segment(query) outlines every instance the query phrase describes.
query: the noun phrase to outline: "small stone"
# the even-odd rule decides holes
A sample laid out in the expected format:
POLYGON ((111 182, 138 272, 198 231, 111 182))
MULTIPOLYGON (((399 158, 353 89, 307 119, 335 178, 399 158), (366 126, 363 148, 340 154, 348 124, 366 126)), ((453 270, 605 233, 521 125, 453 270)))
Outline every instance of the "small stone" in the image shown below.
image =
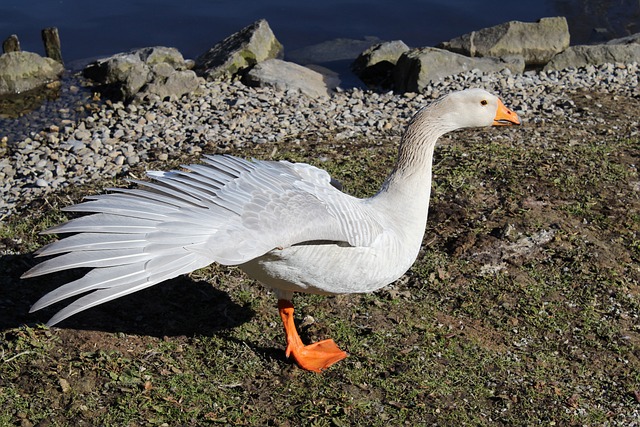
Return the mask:
POLYGON ((74 137, 79 140, 87 140, 91 138, 91 134, 89 131, 81 129, 79 129, 74 132, 74 137))
POLYGON ((97 153, 100 149, 102 147, 102 143, 100 139, 95 139, 90 143, 90 147, 93 151, 97 153))
POLYGON ((131 166, 132 166, 138 163, 140 160, 139 156, 135 155, 131 155, 133 156, 128 156, 126 159, 127 164, 131 166))
POLYGON ((70 392, 71 391, 71 387, 69 383, 66 379, 62 378, 59 378, 59 382, 62 392, 65 393, 65 394, 70 392))

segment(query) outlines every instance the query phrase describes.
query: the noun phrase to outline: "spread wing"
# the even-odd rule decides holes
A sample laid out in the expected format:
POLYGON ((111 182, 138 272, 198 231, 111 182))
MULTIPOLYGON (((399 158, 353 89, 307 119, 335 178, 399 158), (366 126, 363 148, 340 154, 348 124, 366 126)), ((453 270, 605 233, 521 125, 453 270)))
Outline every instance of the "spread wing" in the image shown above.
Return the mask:
POLYGON ((112 189, 113 193, 89 197, 87 201, 65 209, 69 211, 94 213, 49 229, 45 233, 77 233, 39 249, 38 256, 58 255, 41 263, 22 276, 31 277, 78 267, 93 268, 84 277, 64 285, 44 296, 32 307, 34 311, 69 297, 93 291, 77 300, 54 316, 48 324, 54 324, 80 311, 217 262, 228 265, 241 264, 275 249, 312 241, 334 241, 353 246, 367 246, 384 230, 364 201, 347 195, 331 185, 331 178, 327 172, 306 164, 268 161, 251 161, 226 155, 204 157, 203 164, 185 165, 185 171, 149 172, 152 182, 135 181, 140 187, 132 189, 112 189))

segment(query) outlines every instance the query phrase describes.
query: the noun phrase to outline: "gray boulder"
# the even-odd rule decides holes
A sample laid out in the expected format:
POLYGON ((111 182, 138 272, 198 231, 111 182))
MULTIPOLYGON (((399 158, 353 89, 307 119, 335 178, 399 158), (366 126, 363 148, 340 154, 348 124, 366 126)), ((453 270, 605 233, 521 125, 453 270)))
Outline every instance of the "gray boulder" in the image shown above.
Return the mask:
POLYGON ((196 59, 194 68, 197 73, 209 80, 228 79, 244 72, 256 64, 268 59, 283 58, 283 48, 281 44, 275 37, 266 20, 262 19, 246 27, 218 43, 196 59))
POLYGON ((188 68, 188 63, 177 49, 170 47, 157 46, 151 47, 137 49, 131 52, 139 57, 142 62, 149 66, 152 66, 158 64, 167 64, 178 70, 183 70, 188 68))
MULTIPOLYGON (((179 97, 185 94, 195 91, 199 86, 201 79, 192 70, 175 70, 167 75, 155 74, 154 78, 150 81, 142 94, 143 97, 149 94, 157 95, 161 99, 169 97, 179 97)), ((136 95, 140 99, 140 92, 136 95)))
POLYGON ((366 84, 370 86, 379 86, 385 88, 393 87, 393 70, 398 60, 402 54, 410 50, 410 49, 403 41, 398 40, 376 44, 362 52, 351 65, 352 71, 366 84))
POLYGON ((56 61, 50 58, 46 58, 31 52, 15 51, 0 55, 0 95, 15 94, 35 89, 57 80, 64 71, 64 67, 56 61))
POLYGON ((244 83, 250 86, 259 87, 272 87, 281 91, 286 91, 292 89, 298 90, 302 93, 312 98, 325 97, 329 97, 331 91, 339 85, 340 81, 335 75, 321 73, 297 64, 277 59, 269 59, 254 66, 246 75, 244 79, 244 83))
POLYGON ((545 71, 584 67, 588 65, 601 65, 607 63, 640 63, 640 44, 634 43, 629 44, 595 45, 587 45, 571 46, 563 52, 555 56, 543 69, 545 71))
POLYGON ((566 19, 562 17, 552 17, 550 18, 543 18, 534 23, 529 23, 517 21, 512 21, 466 34, 446 42, 441 43, 438 47, 458 53, 473 57, 502 57, 514 55, 523 56, 526 65, 544 65, 555 55, 567 48, 570 43, 570 36, 566 19))
POLYGON ((640 33, 635 33, 635 34, 628 36, 611 40, 606 43, 607 45, 622 44, 640 44, 640 33))
POLYGON ((108 96, 129 101, 134 99, 139 100, 150 94, 156 95, 161 98, 170 97, 179 97, 196 89, 199 85, 199 81, 195 73, 188 69, 188 63, 177 49, 168 47, 148 47, 114 55, 110 57, 98 60, 88 65, 84 70, 84 76, 102 85, 108 96))
POLYGON ((482 72, 498 72, 507 69, 514 73, 523 73, 525 64, 521 57, 515 56, 500 58, 472 58, 445 50, 436 48, 428 47, 413 49, 403 54, 399 59, 393 73, 396 92, 419 92, 431 82, 436 81, 446 76, 453 75, 476 69, 482 72))

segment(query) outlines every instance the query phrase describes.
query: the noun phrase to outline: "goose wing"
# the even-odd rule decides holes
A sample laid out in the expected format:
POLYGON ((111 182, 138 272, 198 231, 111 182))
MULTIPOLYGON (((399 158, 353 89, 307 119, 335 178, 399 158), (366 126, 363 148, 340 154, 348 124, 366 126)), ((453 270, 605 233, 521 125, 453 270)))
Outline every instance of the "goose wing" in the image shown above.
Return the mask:
POLYGON ((353 246, 367 246, 384 230, 366 202, 343 193, 333 186, 328 173, 310 165, 280 161, 251 161, 225 155, 204 157, 203 164, 186 165, 184 171, 150 172, 151 182, 135 181, 140 187, 131 189, 112 189, 113 193, 89 197, 87 201, 64 209, 69 211, 94 213, 49 229, 45 233, 77 233, 42 248, 37 256, 57 255, 31 268, 23 277, 31 277, 73 268, 88 267, 93 269, 82 278, 62 286, 43 297, 32 307, 32 312, 64 299, 91 291, 58 313, 49 323, 54 324, 80 311, 217 262, 228 265, 241 264, 275 249, 312 241, 334 241, 353 246))

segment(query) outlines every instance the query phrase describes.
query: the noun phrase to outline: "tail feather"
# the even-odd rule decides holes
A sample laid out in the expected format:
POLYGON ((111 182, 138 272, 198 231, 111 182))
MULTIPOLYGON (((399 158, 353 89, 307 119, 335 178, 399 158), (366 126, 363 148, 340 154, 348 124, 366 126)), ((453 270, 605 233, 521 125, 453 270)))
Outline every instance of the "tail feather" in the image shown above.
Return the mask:
POLYGON ((193 185, 192 180, 185 179, 176 173, 168 174, 154 178, 166 188, 183 193, 189 193, 205 204, 213 198, 215 194, 208 190, 206 190, 199 186, 193 185))
POLYGON ((49 256, 75 251, 103 250, 116 249, 125 249, 140 248, 144 247, 147 243, 143 235, 131 234, 115 234, 93 233, 80 233, 51 243, 39 249, 36 253, 38 257, 49 256))
POLYGON ((203 179, 198 179, 199 175, 195 173, 191 173, 179 171, 176 171, 171 173, 166 173, 155 177, 158 181, 165 183, 173 181, 182 183, 191 187, 200 193, 206 194, 208 199, 216 196, 216 192, 220 189, 220 185, 217 186, 209 180, 203 179))
POLYGON ((74 219, 66 223, 53 227, 42 232, 44 234, 76 233, 81 232, 112 233, 140 233, 142 234, 153 231, 156 227, 157 222, 153 220, 130 217, 127 217, 125 221, 123 217, 106 214, 98 213, 74 219))
POLYGON ((215 171, 218 171, 223 174, 227 175, 226 182, 231 178, 235 178, 239 177, 242 171, 238 171, 238 169, 242 169, 244 171, 250 171, 255 169, 255 166, 246 160, 231 156, 203 156, 203 162, 213 167, 215 171), (234 164, 236 166, 234 167, 229 166, 228 163, 234 164))
POLYGON ((78 299, 58 312, 46 323, 51 326, 73 315, 85 310, 104 303, 141 290, 167 280, 203 267, 209 264, 209 260, 203 261, 202 259, 192 256, 189 262, 182 262, 181 268, 177 269, 171 269, 160 274, 155 274, 153 279, 147 277, 134 281, 128 281, 125 286, 120 286, 107 288, 94 291, 78 299))
POLYGON ((213 189, 218 190, 224 187, 225 181, 218 176, 217 175, 213 176, 209 174, 210 168, 204 165, 192 164, 193 165, 184 166, 184 168, 192 172, 185 174, 189 175, 194 175, 191 178, 200 182, 205 185, 209 186, 213 189))
POLYGON ((138 188, 129 189, 121 188, 107 188, 112 193, 99 196, 102 197, 109 198, 116 194, 125 194, 134 198, 152 202, 153 204, 165 205, 180 208, 191 207, 194 205, 181 199, 176 199, 168 195, 150 189, 138 188))
POLYGON ((97 212, 141 219, 148 219, 158 221, 166 220, 171 214, 177 212, 178 208, 170 208, 148 202, 144 202, 139 200, 132 200, 119 194, 114 194, 112 198, 107 199, 86 201, 80 204, 68 207, 63 209, 64 211, 85 212, 97 212))
POLYGON ((146 261, 152 257, 150 253, 145 253, 139 248, 125 249, 94 251, 77 251, 64 254, 44 261, 35 266, 23 275, 25 278, 37 276, 70 269, 88 267, 107 267, 130 264, 142 261, 146 261))
MULTIPOLYGON (((225 199, 213 197, 211 192, 206 192, 193 185, 188 179, 183 179, 179 174, 165 174, 155 178, 163 187, 169 191, 180 193, 190 193, 199 198, 203 207, 212 206, 221 207, 239 216, 242 212, 242 207, 244 203, 249 195, 233 192, 225 193, 225 199)), ((227 184, 230 186, 233 184, 227 184)))
POLYGON ((81 278, 57 288, 43 296, 31 307, 30 312, 36 311, 68 298, 92 291, 104 289, 113 289, 124 286, 129 288, 132 283, 152 282, 159 283, 169 274, 174 274, 173 278, 182 273, 174 273, 183 269, 194 262, 195 255, 191 253, 183 254, 178 256, 170 255, 156 258, 145 262, 102 268, 96 268, 90 271, 81 278))
POLYGON ((131 281, 135 281, 145 277, 144 262, 134 264, 91 270, 81 278, 59 287, 43 296, 31 307, 30 312, 36 311, 63 300, 96 289, 128 285, 131 281))
POLYGON ((188 204, 200 207, 206 207, 206 205, 202 199, 194 197, 189 194, 184 192, 178 191, 162 183, 145 181, 135 180, 131 180, 131 182, 139 185, 147 190, 151 190, 170 197, 176 199, 177 201, 184 202, 188 204))

